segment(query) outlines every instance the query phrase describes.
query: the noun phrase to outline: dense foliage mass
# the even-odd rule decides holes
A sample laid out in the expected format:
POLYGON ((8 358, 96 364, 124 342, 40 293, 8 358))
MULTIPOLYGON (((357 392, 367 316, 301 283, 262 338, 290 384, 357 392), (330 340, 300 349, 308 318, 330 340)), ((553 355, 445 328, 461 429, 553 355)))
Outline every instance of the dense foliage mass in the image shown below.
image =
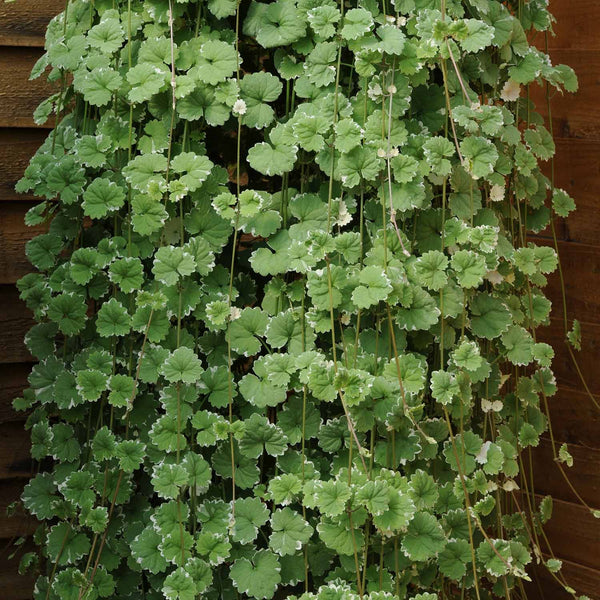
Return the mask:
MULTIPOLYGON (((557 90, 576 91, 575 75, 527 42, 553 25, 545 0, 357 0, 279 0, 272 2, 225 0, 72 0, 48 28, 46 50, 32 76, 48 73, 58 90, 35 111, 39 123, 54 115, 57 125, 33 159, 18 187, 47 199, 27 214, 28 224, 50 223, 47 231, 26 245, 36 271, 19 281, 20 293, 38 320, 25 341, 38 362, 17 408, 28 409, 34 456, 43 467, 24 489, 23 506, 43 522, 36 534, 42 558, 26 553, 22 566, 39 568, 36 600, 241 598, 380 599, 508 598, 519 592, 529 564, 540 559, 540 526, 551 514, 550 498, 537 505, 522 471, 524 449, 536 445, 547 426, 545 399, 555 392, 551 347, 536 340, 536 327, 548 322, 551 305, 542 290, 558 259, 553 248, 528 242, 528 232, 539 232, 574 208, 571 198, 542 174, 539 163, 553 157, 554 143, 526 90, 535 81, 557 90)), ((550 558, 545 565, 555 573, 561 562, 550 558)))

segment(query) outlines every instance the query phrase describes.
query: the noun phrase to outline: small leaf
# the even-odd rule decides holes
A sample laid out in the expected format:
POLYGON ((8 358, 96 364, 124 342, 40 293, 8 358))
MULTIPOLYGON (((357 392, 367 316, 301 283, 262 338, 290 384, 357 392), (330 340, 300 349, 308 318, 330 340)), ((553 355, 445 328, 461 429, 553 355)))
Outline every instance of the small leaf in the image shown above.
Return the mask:
POLYGON ((271 519, 271 526, 272 532, 269 541, 269 547, 281 556, 286 555, 293 555, 307 543, 313 533, 313 529, 298 513, 287 507, 282 509, 278 509, 273 512, 271 519))
POLYGON ((381 268, 376 266, 367 266, 359 273, 359 286, 355 288, 352 294, 352 299, 355 305, 360 308, 367 308, 377 304, 381 301, 385 300, 392 290, 390 281, 381 268))
POLYGON ((277 175, 282 175, 287 172, 291 171, 296 160, 296 151, 294 147, 282 144, 274 145, 264 142, 260 142, 252 147, 248 152, 247 157, 249 163, 252 168, 261 173, 268 176, 277 175))
POLYGON ((423 561, 435 556, 444 549, 446 542, 444 533, 436 518, 428 512, 418 512, 413 518, 408 526, 407 532, 402 541, 402 550, 412 561, 423 561))
POLYGON ((68 522, 61 522, 51 528, 48 534, 46 546, 49 558, 60 566, 76 563, 80 559, 89 551, 91 545, 87 536, 82 533, 78 533, 68 522))
POLYGON ((129 333, 131 326, 131 318, 124 306, 115 298, 111 298, 108 302, 104 303, 98 312, 96 322, 96 327, 99 335, 102 337, 123 336, 129 333))
POLYGON ((192 577, 183 567, 179 567, 168 575, 165 579, 162 591, 165 597, 169 600, 194 600, 197 595, 197 588, 192 577))
POLYGON ((566 218, 571 212, 575 210, 576 206, 574 200, 563 190, 558 188, 554 190, 552 197, 552 205, 556 214, 562 217, 566 218))
POLYGON ((579 321, 575 319, 572 326, 571 330, 567 334, 567 338, 572 347, 576 350, 581 350, 581 342, 582 338, 581 333, 581 325, 579 321))
POLYGON ((108 377, 103 373, 95 369, 81 370, 77 374, 77 390, 84 399, 88 401, 93 401, 97 400, 107 387, 108 381, 108 377))
POLYGON ((145 456, 145 446, 141 442, 133 440, 126 440, 117 444, 115 454, 119 461, 120 468, 126 473, 130 473, 138 469, 140 465, 143 461, 145 456))
POLYGON ((371 13, 367 10, 363 8, 354 8, 347 11, 344 17, 344 23, 342 29, 341 34, 344 39, 354 40, 368 32, 371 28, 373 24, 371 13))
POLYGON ((484 255, 468 250, 459 250, 453 254, 451 261, 451 265, 456 274, 458 282, 462 287, 469 288, 478 287, 483 281, 484 276, 487 272, 487 267, 484 255))
POLYGON ((451 373, 444 371, 434 371, 431 375, 431 389, 432 395, 439 403, 446 405, 451 403, 453 399, 459 395, 460 391, 460 387, 456 379, 451 373))
POLYGON ((109 277, 112 282, 117 284, 124 293, 129 293, 135 290, 141 289, 144 280, 142 263, 138 258, 128 257, 116 261, 111 264, 109 271, 109 277))
POLYGON ((258 458, 264 450, 269 454, 273 456, 280 456, 286 451, 287 445, 285 436, 279 427, 271 423, 264 417, 255 412, 251 417, 244 422, 244 431, 243 436, 239 443, 241 452, 246 456, 250 458, 258 458))
POLYGON ((493 171, 499 156, 496 148, 487 138, 471 136, 464 139, 460 144, 460 149, 463 156, 466 160, 464 165, 475 179, 485 177, 493 171))
POLYGON ((168 71, 165 69, 161 69, 149 63, 139 63, 127 71, 127 80, 131 86, 128 96, 129 100, 134 103, 141 103, 149 100, 165 86, 168 80, 168 71))
POLYGON ((154 259, 154 264, 152 271, 158 280, 169 286, 173 286, 179 281, 181 277, 186 277, 192 274, 196 268, 196 264, 192 255, 181 247, 171 246, 164 246, 157 249, 154 259))
POLYGON ((271 599, 274 595, 281 578, 280 574, 281 568, 278 560, 275 554, 267 550, 259 550, 252 555, 250 559, 242 557, 236 560, 233 564, 230 570, 230 577, 234 586, 240 593, 248 595, 258 600, 263 599, 271 599))
POLYGON ((235 500, 235 519, 232 536, 233 540, 245 544, 252 542, 258 534, 258 529, 264 525, 269 519, 269 511, 265 504, 258 498, 244 498, 235 500))
POLYGON ((209 85, 215 85, 224 80, 234 72, 238 65, 238 58, 235 48, 230 44, 226 42, 218 40, 210 40, 202 44, 196 66, 191 71, 192 76, 196 77, 202 82, 209 85))
POLYGON ((160 573, 166 570, 168 563, 161 554, 159 547, 162 541, 162 536, 154 530, 153 526, 148 526, 131 542, 131 550, 132 556, 142 568, 154 574, 160 573))
POLYGON ((109 404, 116 407, 126 407, 133 398, 135 387, 135 381, 131 376, 116 374, 110 377, 108 384, 110 391, 108 397, 109 404))
POLYGON ((182 346, 171 353, 162 366, 160 370, 162 375, 171 383, 181 382, 186 383, 195 383, 199 381, 204 371, 200 360, 192 349, 182 346))
POLYGON ((240 317, 232 322, 229 327, 228 336, 230 340, 232 349, 237 352, 246 356, 250 356, 256 354, 260 351, 261 346, 259 338, 265 335, 268 319, 267 315, 259 308, 245 308, 241 313, 240 317))
POLYGON ((49 318, 57 324, 61 332, 67 335, 73 335, 79 333, 85 325, 87 308, 85 302, 80 296, 70 293, 63 293, 51 299, 49 303, 47 314, 49 318))
POLYGON ((573 467, 574 462, 573 458, 569 451, 566 443, 564 443, 559 447, 558 461, 565 464, 569 467, 573 467))
POLYGON ((267 104, 277 100, 281 93, 283 87, 279 79, 270 73, 262 72, 246 74, 240 83, 240 93, 243 100, 245 101, 247 109, 242 118, 242 123, 247 126, 259 129, 264 128, 272 122, 275 116, 275 111, 267 104))
POLYGON ((315 497, 317 501, 319 509, 321 513, 331 517, 342 514, 345 510, 347 501, 351 498, 351 490, 345 482, 338 480, 331 480, 318 483, 315 492, 315 497))
POLYGON ((180 464, 170 464, 163 462, 154 466, 151 482, 158 496, 165 499, 172 499, 177 498, 181 488, 188 483, 188 475, 185 468, 180 464))
POLYGON ((123 206, 125 198, 125 194, 121 187, 115 183, 105 178, 97 178, 92 181, 83 194, 83 205, 84 214, 94 219, 100 219, 106 217, 109 213, 117 210, 123 206))

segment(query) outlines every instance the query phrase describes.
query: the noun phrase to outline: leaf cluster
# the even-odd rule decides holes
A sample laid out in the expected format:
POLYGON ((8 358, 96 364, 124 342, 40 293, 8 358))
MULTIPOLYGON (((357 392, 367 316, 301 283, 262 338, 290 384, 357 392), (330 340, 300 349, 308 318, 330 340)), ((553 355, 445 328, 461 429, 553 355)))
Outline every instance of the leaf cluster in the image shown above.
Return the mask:
POLYGON ((577 86, 573 72, 528 44, 528 33, 551 31, 552 18, 544 1, 450 0, 362 0, 352 9, 337 1, 69 0, 67 11, 49 23, 45 52, 32 73, 56 82, 60 89, 35 112, 39 123, 54 114, 57 124, 27 168, 17 187, 44 199, 26 215, 29 225, 47 223, 47 231, 27 244, 27 254, 36 271, 19 281, 20 294, 37 319, 25 342, 37 360, 18 408, 28 411, 33 457, 49 467, 28 482, 21 502, 42 524, 35 536, 43 559, 35 594, 44 600, 142 597, 190 600, 195 598, 414 599, 503 597, 519 583, 538 548, 531 531, 548 518, 548 500, 527 519, 510 501, 520 473, 520 454, 547 429, 544 401, 556 391, 550 346, 536 341, 535 328, 549 321, 550 303, 543 293, 547 275, 557 268, 556 252, 527 238, 575 208, 572 199, 541 172, 554 153, 554 142, 524 88, 537 81, 571 93, 577 86))

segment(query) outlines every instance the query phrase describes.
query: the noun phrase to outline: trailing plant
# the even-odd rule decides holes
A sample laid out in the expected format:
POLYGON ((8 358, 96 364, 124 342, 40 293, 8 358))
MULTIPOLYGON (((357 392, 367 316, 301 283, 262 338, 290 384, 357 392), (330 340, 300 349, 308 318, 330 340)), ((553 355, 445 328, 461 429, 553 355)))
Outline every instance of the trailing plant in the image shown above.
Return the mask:
MULTIPOLYGON (((38 123, 54 117, 56 125, 31 162, 17 188, 46 199, 27 214, 28 225, 48 224, 47 232, 27 243, 27 254, 37 271, 19 281, 20 293, 38 321, 26 337, 27 347, 38 360, 17 408, 29 411, 33 458, 41 465, 22 495, 25 508, 43 522, 35 534, 41 555, 26 554, 22 564, 39 570, 35 599, 154 598, 409 598, 420 599, 521 597, 529 564, 541 561, 567 587, 556 558, 541 557, 542 524, 551 516, 551 498, 538 503, 523 459, 548 427, 547 398, 557 390, 551 367, 553 348, 537 340, 536 329, 549 321, 551 304, 543 292, 547 275, 558 267, 555 249, 528 239, 574 208, 572 199, 541 172, 540 163, 554 156, 554 143, 527 92, 533 82, 572 92, 578 87, 573 72, 527 42, 540 32, 550 33, 553 21, 544 0, 398 0, 238 2, 234 0, 73 0, 48 26, 46 52, 32 71, 35 78, 46 72, 58 90, 35 111, 38 123)), ((569 463, 567 447, 556 458, 569 463)))

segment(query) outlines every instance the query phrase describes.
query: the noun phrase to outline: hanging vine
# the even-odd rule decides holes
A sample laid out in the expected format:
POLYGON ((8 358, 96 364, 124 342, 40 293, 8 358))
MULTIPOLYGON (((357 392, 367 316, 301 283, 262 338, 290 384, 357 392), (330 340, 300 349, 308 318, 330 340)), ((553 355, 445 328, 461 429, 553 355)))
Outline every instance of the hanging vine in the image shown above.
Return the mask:
MULTIPOLYGON (((39 321, 26 336, 27 348, 38 359, 16 408, 29 411, 33 456, 41 467, 25 488, 22 505, 42 522, 35 536, 41 551, 24 555, 21 566, 38 572, 35 600, 115 598, 350 598, 472 599, 521 597, 531 561, 540 561, 573 596, 557 558, 542 556, 543 524, 551 517, 551 498, 537 502, 523 458, 549 427, 547 398, 556 392, 550 345, 537 341, 536 328, 549 322, 551 304, 542 291, 559 262, 556 250, 531 238, 574 209, 573 200, 541 171, 555 153, 554 141, 528 94, 530 83, 570 93, 578 89, 574 72, 528 42, 536 32, 550 33, 553 21, 544 0, 357 0, 281 0, 266 2, 227 0, 68 0, 66 10, 48 26, 46 52, 32 71, 61 85, 34 113, 38 124, 53 116, 57 124, 28 167, 17 189, 46 199, 27 213, 27 224, 49 226, 26 246, 36 270, 19 281, 20 294, 39 321)), ((571 463, 568 448, 553 445, 558 466, 571 463)), ((573 347, 579 333, 564 320, 573 347)))

